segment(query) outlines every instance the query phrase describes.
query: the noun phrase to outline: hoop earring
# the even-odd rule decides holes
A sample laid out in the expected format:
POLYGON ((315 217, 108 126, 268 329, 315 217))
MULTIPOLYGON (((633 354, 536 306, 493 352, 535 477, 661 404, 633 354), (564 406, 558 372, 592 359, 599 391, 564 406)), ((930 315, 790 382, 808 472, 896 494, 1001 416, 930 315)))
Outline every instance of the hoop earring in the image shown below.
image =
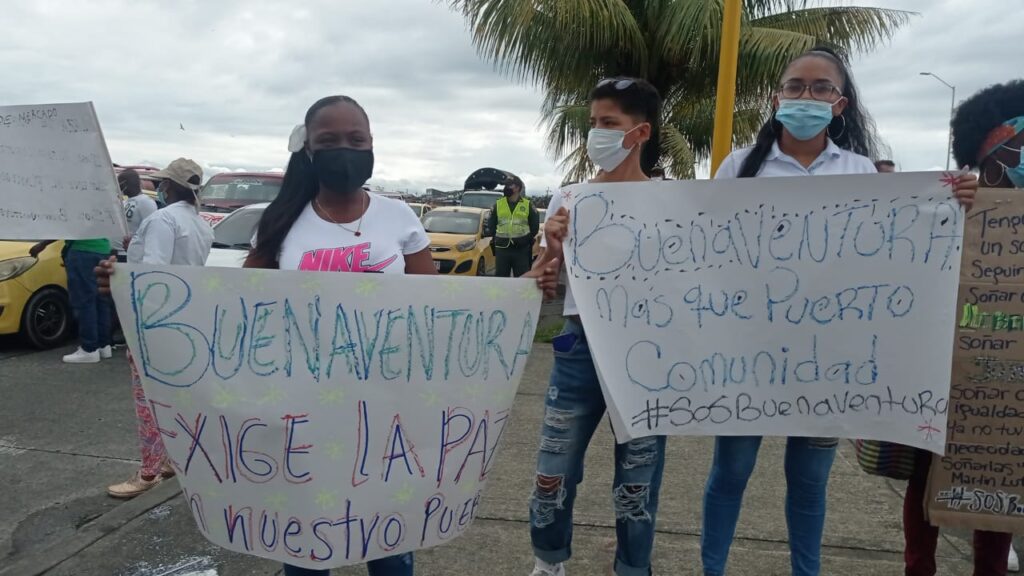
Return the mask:
POLYGON ((839 117, 842 121, 842 126, 840 131, 838 135, 833 136, 831 133, 831 122, 827 130, 828 135, 832 140, 836 140, 844 134, 846 130, 846 123, 845 116, 840 115, 839 117))
POLYGON ((995 183, 989 181, 988 175, 989 171, 987 167, 981 170, 981 174, 983 183, 988 187, 994 187, 1002 181, 1004 177, 1007 168, 1000 163, 999 166, 1001 167, 1002 171, 999 176, 995 183))

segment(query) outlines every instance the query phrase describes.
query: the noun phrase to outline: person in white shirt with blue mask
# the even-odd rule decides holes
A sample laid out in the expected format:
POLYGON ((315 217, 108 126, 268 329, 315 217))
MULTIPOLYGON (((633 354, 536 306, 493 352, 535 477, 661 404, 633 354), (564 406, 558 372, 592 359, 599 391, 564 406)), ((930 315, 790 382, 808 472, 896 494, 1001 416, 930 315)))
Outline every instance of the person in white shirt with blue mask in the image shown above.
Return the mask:
MULTIPOLYGON (((790 62, 784 72, 774 99, 774 113, 760 131, 753 147, 733 152, 723 163, 715 178, 803 176, 878 173, 870 158, 876 157, 877 139, 873 122, 862 107, 851 75, 842 59, 829 48, 816 48, 790 62)), ((785 470, 787 482, 786 513, 791 553, 791 568, 793 576, 817 576, 820 572, 820 550, 826 511, 827 483, 839 440, 832 438, 789 437, 786 445, 785 470)), ((743 495, 757 458, 761 437, 735 436, 716 438, 713 462, 705 493, 702 538, 702 562, 705 576, 723 576, 741 508, 743 495)), ((966 174, 959 179, 955 194, 964 207, 969 209, 977 188, 977 176, 966 174)))
MULTIPOLYGON (((210 251, 214 238, 210 225, 198 215, 198 188, 202 178, 202 169, 192 160, 179 158, 162 170, 151 175, 161 181, 158 187, 158 197, 167 206, 150 214, 138 227, 127 248, 127 261, 133 264, 203 266, 210 251)), ((135 401, 142 466, 128 481, 108 486, 108 495, 118 498, 131 498, 151 489, 164 479, 174 476, 175 472, 169 464, 160 433, 142 387, 139 374, 129 351, 128 359, 131 368, 133 394, 135 401)), ((109 276, 112 272, 114 259, 102 263, 96 272, 103 289, 109 290, 109 276)))

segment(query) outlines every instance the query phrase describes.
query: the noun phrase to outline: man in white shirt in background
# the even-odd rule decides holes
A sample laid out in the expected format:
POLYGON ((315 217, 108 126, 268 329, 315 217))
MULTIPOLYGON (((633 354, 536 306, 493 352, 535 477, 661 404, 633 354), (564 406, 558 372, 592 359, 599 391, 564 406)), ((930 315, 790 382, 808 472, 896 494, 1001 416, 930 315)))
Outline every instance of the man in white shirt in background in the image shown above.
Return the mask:
POLYGON ((180 157, 163 170, 149 175, 161 181, 158 187, 158 196, 166 207, 154 212, 140 224, 128 247, 128 263, 134 263, 203 266, 210 250, 214 236, 211 226, 198 215, 198 191, 202 176, 202 169, 191 160, 180 157))
MULTIPOLYGON (((210 251, 214 238, 210 225, 198 215, 198 189, 202 179, 202 169, 192 160, 180 158, 152 176, 160 181, 157 194, 166 207, 156 211, 142 221, 127 248, 127 261, 132 264, 203 266, 210 251)), ((145 396, 138 370, 129 352, 142 462, 140 469, 128 480, 108 487, 108 495, 118 498, 131 498, 143 493, 176 474, 170 466, 157 424, 145 396)), ((108 267, 112 264, 106 261, 102 266, 108 267)))
POLYGON ((142 192, 140 176, 135 170, 127 169, 119 174, 117 179, 121 191, 125 198, 123 202, 123 208, 128 227, 128 235, 122 243, 112 244, 118 247, 119 256, 123 256, 131 239, 138 231, 143 221, 157 211, 158 207, 155 200, 142 192))

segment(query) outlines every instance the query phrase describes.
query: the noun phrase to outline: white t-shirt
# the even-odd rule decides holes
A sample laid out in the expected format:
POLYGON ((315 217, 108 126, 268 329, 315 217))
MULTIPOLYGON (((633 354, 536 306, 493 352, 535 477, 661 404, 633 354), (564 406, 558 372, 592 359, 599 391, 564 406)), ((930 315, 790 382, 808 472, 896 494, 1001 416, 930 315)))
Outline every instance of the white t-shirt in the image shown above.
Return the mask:
POLYGON ((309 203, 292 226, 283 243, 279 257, 279 268, 285 270, 300 270, 354 272, 406 273, 404 256, 420 252, 429 246, 430 241, 420 221, 404 202, 369 193, 369 204, 363 218, 360 237, 353 233, 360 224, 353 222, 342 226, 322 219, 309 203))
MULTIPOLYGON (((782 152, 776 142, 762 164, 757 177, 776 177, 818 175, 873 174, 878 172, 871 160, 866 157, 840 148, 829 139, 826 148, 810 166, 806 168, 792 157, 782 152)), ((736 178, 743 162, 752 151, 752 147, 732 152, 723 162, 715 175, 715 179, 736 178)))
POLYGON ((214 238, 214 234, 209 224, 198 215, 193 205, 184 201, 180 201, 155 212, 143 221, 128 247, 127 254, 128 263, 161 264, 203 266, 210 251, 214 238))
POLYGON ((136 234, 144 220, 157 211, 158 207, 155 200, 142 192, 136 196, 131 198, 126 198, 123 202, 123 207, 128 226, 129 234, 133 235, 136 234))

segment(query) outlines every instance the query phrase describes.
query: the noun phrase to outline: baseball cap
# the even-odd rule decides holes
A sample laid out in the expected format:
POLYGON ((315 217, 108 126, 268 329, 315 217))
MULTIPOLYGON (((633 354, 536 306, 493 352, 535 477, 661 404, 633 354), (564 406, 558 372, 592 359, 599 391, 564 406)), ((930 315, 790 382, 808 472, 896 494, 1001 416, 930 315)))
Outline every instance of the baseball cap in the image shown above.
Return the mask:
POLYGON ((190 189, 198 188, 198 184, 189 183, 189 179, 197 176, 201 183, 203 172, 200 166, 190 159, 182 158, 178 158, 170 163, 165 169, 146 175, 156 179, 168 179, 180 185, 190 189))

